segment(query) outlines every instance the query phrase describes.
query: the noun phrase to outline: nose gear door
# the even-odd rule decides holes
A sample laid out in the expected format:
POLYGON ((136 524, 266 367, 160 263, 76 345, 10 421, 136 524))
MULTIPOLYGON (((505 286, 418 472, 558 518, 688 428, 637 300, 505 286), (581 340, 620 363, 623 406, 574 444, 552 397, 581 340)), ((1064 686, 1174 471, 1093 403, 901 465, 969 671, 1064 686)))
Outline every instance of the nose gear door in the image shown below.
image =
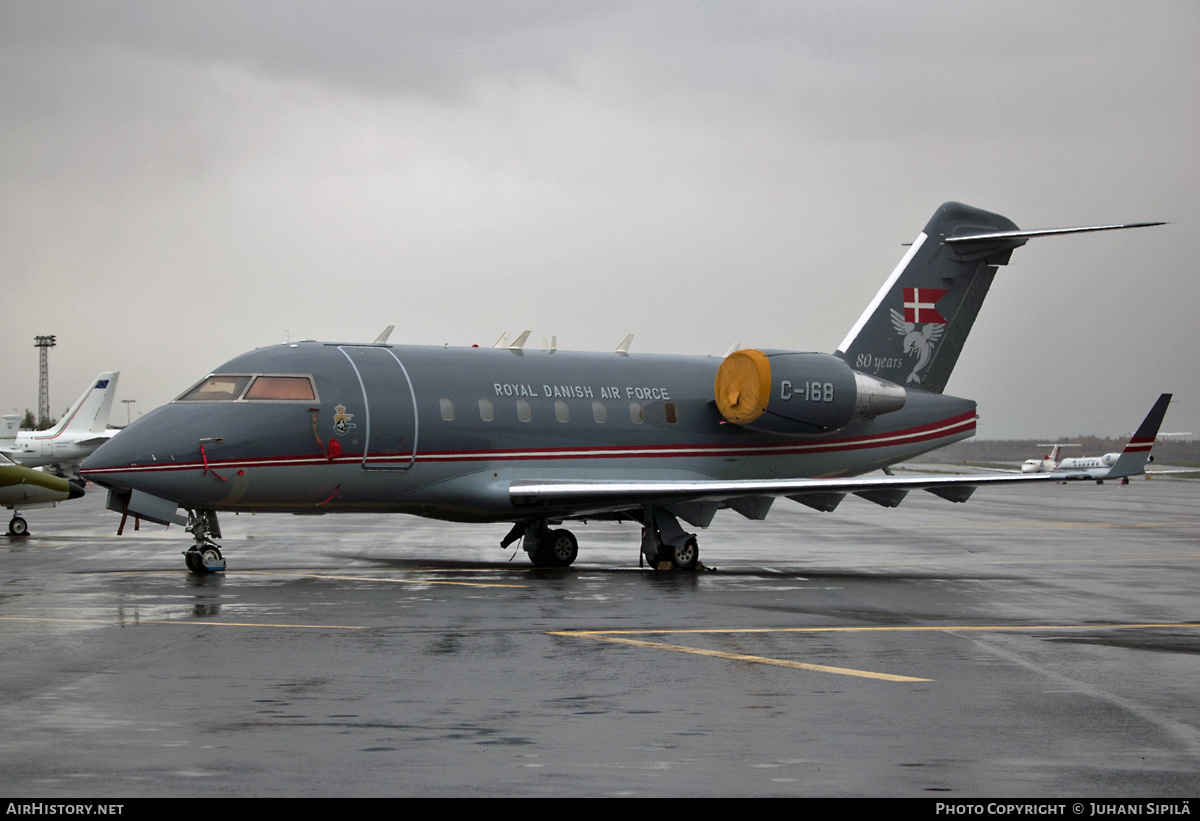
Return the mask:
POLYGON ((362 470, 409 470, 414 463, 417 446, 418 428, 416 402, 410 378, 404 366, 389 347, 339 345, 339 350, 344 354, 357 375, 363 397, 363 443, 362 470))

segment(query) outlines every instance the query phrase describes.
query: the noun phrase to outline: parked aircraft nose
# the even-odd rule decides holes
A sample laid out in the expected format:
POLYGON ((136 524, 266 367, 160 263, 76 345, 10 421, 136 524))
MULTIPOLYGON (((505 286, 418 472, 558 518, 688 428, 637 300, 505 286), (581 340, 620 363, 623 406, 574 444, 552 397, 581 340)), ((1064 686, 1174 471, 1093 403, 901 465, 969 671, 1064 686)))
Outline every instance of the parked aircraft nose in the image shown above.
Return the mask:
POLYGON ((119 467, 125 467, 133 463, 135 450, 134 441, 137 437, 136 433, 125 430, 103 444, 83 461, 81 465, 81 474, 88 475, 91 471, 108 470, 119 467))

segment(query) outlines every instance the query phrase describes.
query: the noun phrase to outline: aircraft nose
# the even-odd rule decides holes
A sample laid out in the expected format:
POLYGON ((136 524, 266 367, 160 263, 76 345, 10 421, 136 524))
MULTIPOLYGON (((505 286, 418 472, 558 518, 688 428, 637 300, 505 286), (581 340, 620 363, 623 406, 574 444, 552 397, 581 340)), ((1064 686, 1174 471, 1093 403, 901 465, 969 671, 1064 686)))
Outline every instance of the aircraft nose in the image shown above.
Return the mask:
POLYGON ((125 430, 108 440, 84 460, 79 470, 85 478, 102 483, 106 471, 127 467, 135 461, 137 453, 136 441, 137 437, 136 433, 131 434, 129 430, 125 430))

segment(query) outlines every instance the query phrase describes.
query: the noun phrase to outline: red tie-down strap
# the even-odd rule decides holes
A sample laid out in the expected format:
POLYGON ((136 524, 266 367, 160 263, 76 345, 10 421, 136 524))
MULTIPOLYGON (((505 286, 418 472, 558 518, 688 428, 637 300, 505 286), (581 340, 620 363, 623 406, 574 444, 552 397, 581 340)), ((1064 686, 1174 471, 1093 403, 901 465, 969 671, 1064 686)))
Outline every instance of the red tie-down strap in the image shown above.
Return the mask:
POLYGON ((312 413, 312 429, 318 445, 322 453, 328 460, 332 461, 342 454, 342 450, 341 445, 335 440, 331 440, 327 449, 319 434, 317 428, 317 417, 318 409, 309 408, 312 413))
POLYGON ((224 482, 228 480, 219 474, 209 466, 203 442, 200 445, 200 451, 205 469, 204 472, 206 474, 210 472, 222 481, 224 482))
POLYGON ((335 488, 332 494, 327 498, 323 501, 318 503, 318 506, 322 506, 328 503, 338 496, 338 495, 342 486, 340 482, 335 488))

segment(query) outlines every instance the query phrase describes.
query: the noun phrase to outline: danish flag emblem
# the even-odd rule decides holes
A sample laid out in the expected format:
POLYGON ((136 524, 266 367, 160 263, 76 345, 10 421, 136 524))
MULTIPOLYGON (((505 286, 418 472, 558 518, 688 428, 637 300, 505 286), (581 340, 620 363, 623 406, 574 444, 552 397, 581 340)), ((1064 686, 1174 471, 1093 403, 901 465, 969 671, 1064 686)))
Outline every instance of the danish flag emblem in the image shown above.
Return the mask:
POLYGON ((936 302, 947 293, 949 289, 915 288, 903 288, 904 302, 904 321, 915 323, 947 323, 946 319, 936 310, 936 302))

